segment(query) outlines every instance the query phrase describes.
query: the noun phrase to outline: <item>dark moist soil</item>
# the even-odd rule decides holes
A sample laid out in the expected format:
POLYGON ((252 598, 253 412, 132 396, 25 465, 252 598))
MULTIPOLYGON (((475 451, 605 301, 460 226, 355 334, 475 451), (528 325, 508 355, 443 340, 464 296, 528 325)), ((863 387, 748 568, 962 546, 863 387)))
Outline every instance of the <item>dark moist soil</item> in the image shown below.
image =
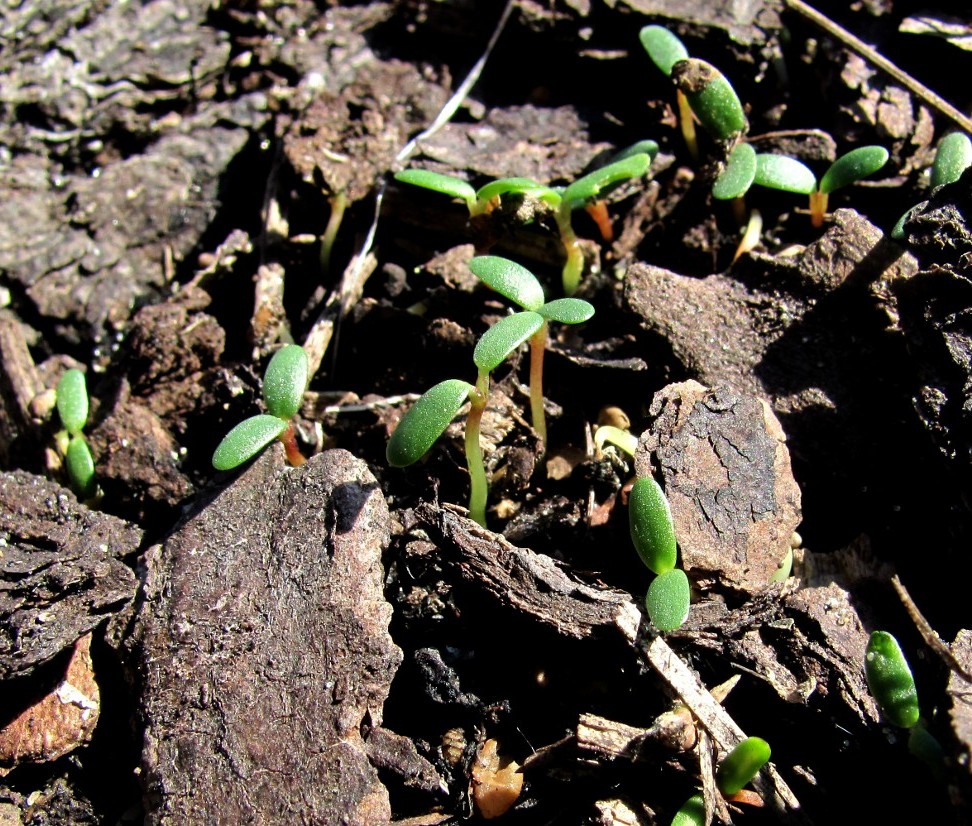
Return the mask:
MULTIPOLYGON (((147 823, 449 823, 496 814, 520 824, 666 824, 699 786, 718 819, 749 823, 972 822, 969 591, 972 250, 970 176, 930 194, 924 173, 951 122, 786 5, 640 0, 515 3, 480 76, 448 121, 403 155, 407 143, 435 120, 497 31, 503 4, 466 2, 84 4, 24 2, 0 18, 0 300, 0 822, 12 824, 147 823), (392 470, 383 457, 388 437, 416 395, 447 377, 473 381, 475 341, 509 309, 469 274, 468 259, 486 251, 522 262, 558 297, 563 253, 549 212, 516 197, 476 220, 444 196, 394 182, 392 173, 412 165, 483 182, 516 175, 563 186, 645 137, 661 145, 648 178, 610 193, 611 241, 582 210, 573 217, 589 261, 579 294, 597 309, 586 325, 553 327, 545 367, 549 438, 545 455, 529 420, 525 354, 496 370, 482 438, 492 485, 487 530, 464 517, 468 483, 458 422, 418 465, 392 470), (835 155, 868 143, 888 147, 891 161, 873 178, 832 195, 827 225, 813 229, 802 199, 756 188, 747 197, 764 221, 759 244, 734 262, 740 229, 730 206, 710 198, 721 149, 702 134, 700 162, 692 162, 676 125, 673 88, 644 55, 637 31, 657 21, 731 78, 745 105, 757 151, 794 153, 820 172, 835 155), (273 350, 289 340, 306 345, 315 371, 295 426, 307 465, 288 468, 279 444, 236 473, 215 473, 209 459, 222 434, 263 407, 259 379, 273 350), (625 484, 651 472, 666 489, 694 599, 686 624, 661 638, 641 615, 650 578, 629 541, 625 484), (907 752, 907 735, 883 720, 863 681, 864 646, 875 628, 896 633, 916 675, 923 717, 945 754, 937 775, 907 752), (85 369, 92 403, 87 430, 101 495, 83 504, 62 484, 51 389, 70 366, 85 369), (713 790, 713 767, 744 733, 766 738, 774 758, 753 784, 763 807, 725 801, 713 790), (610 422, 641 438, 636 456, 592 446, 593 429, 610 422), (330 216, 347 207, 328 260, 320 243, 330 216), (769 583, 784 551, 796 545, 793 577, 769 583), (485 755, 494 746, 523 770, 498 774, 485 755), (899 245, 885 231, 919 202, 899 245)), ((820 9, 965 112, 972 55, 958 40, 905 32, 919 5, 870 0, 858 4, 820 3, 820 9)), ((920 6, 935 21, 949 10, 920 6)))

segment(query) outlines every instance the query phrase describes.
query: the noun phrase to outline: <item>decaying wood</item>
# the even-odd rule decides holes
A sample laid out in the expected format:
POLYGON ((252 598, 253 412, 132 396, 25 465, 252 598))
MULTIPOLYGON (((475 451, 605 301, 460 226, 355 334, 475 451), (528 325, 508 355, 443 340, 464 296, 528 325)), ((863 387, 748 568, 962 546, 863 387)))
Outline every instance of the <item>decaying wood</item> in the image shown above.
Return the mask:
POLYGON ((425 504, 416 509, 416 515, 433 540, 445 551, 445 560, 456 566, 460 576, 505 606, 526 615, 567 637, 581 639, 606 634, 615 634, 616 616, 625 605, 632 603, 631 595, 626 592, 588 585, 573 579, 553 558, 511 545, 501 536, 491 532, 448 508, 425 504))
POLYGON ((11 444, 31 429, 30 403, 41 390, 41 383, 27 345, 24 327, 13 315, 6 311, 0 311, 0 463, 7 466, 11 444))
POLYGON ((594 752, 610 759, 622 758, 636 761, 649 758, 647 752, 661 749, 669 751, 687 751, 695 746, 697 733, 690 714, 680 714, 674 711, 661 714, 651 727, 646 729, 628 725, 589 713, 580 715, 576 731, 576 742, 579 749, 594 752))

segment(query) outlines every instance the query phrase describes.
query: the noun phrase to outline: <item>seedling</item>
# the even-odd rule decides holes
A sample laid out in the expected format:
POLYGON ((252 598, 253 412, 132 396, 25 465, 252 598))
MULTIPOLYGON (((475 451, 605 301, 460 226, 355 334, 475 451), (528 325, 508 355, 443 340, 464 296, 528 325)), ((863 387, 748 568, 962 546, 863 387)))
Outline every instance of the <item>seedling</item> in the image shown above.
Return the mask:
POLYGON ((818 182, 812 171, 805 164, 794 158, 782 155, 762 154, 756 156, 757 166, 754 183, 766 187, 809 196, 811 222, 814 227, 822 227, 827 208, 830 193, 875 173, 885 165, 890 154, 882 146, 870 145, 852 150, 834 161, 818 182))
POLYGON ((705 807, 703 795, 697 794, 689 798, 678 811, 671 821, 671 826, 705 826, 706 821, 705 814, 705 807))
MULTIPOLYGON (((671 78, 674 65, 690 56, 687 49, 678 37, 662 26, 651 25, 642 28, 639 34, 640 41, 653 62, 667 77, 671 78)), ((694 161, 699 159, 698 146, 693 112, 684 93, 680 89, 676 89, 676 96, 680 127, 689 152, 694 161)))
POLYGON ((71 368, 63 374, 56 388, 56 408, 63 429, 55 436, 58 449, 64 459, 64 464, 72 490, 82 500, 92 497, 96 491, 94 476, 94 461, 88 444, 82 432, 87 422, 89 411, 89 400, 84 372, 71 368))
POLYGON ((756 775, 759 771, 770 759, 771 751, 769 744, 760 737, 749 737, 737 745, 719 764, 716 774, 717 787, 724 796, 730 797, 739 793, 756 775))
MULTIPOLYGON (((957 132, 944 136, 938 145, 930 176, 930 185, 932 189, 957 181, 972 164, 972 142, 966 134, 957 132)), ((904 223, 918 207, 916 205, 903 214, 891 231, 891 237, 897 240, 904 238, 904 223)))
POLYGON ((896 639, 889 632, 875 631, 870 636, 865 656, 865 670, 868 687, 886 718, 895 725, 904 728, 912 728, 918 721, 920 713, 915 682, 910 668, 896 639))
POLYGON ((683 625, 689 613, 691 597, 689 581, 684 571, 678 568, 674 568, 657 576, 650 584, 645 601, 646 609, 653 625, 662 632, 674 631, 683 625))
POLYGON ((757 168, 757 154, 751 145, 746 143, 739 143, 731 152, 723 170, 714 183, 712 190, 713 197, 719 200, 728 200, 742 198, 752 185, 756 176, 757 168))
POLYGON ((629 455, 634 457, 638 444, 638 437, 628 431, 613 425, 599 425, 594 434, 594 443, 598 451, 603 451, 604 445, 610 443, 629 455))
POLYGON ((677 557, 677 545, 669 503, 657 482, 652 477, 642 477, 636 480, 629 494, 628 503, 629 525, 632 541, 643 563, 655 574, 663 574, 675 568, 677 557))
POLYGON ((305 351, 300 346, 291 344, 279 349, 269 363, 264 375, 262 389, 268 413, 253 416, 236 425, 221 441, 213 455, 212 462, 215 469, 222 471, 234 469, 255 456, 276 439, 283 443, 289 463, 294 466, 301 466, 306 460, 297 446, 292 420, 300 407, 308 381, 308 361, 305 351))
POLYGON ((420 397, 400 421, 389 441, 386 450, 386 459, 392 467, 405 467, 421 459, 438 439, 468 400, 471 404, 466 421, 464 443, 470 483, 469 516, 485 528, 485 516, 488 488, 480 441, 481 422, 489 394, 490 375, 501 363, 540 329, 545 320, 538 312, 524 311, 501 319, 481 337, 474 350, 473 359, 479 371, 475 385, 456 379, 448 379, 436 385, 420 397))
POLYGON ((578 324, 588 320, 594 315, 594 307, 586 301, 574 298, 566 298, 545 302, 543 289, 539 281, 529 270, 510 260, 496 256, 478 256, 469 262, 470 270, 488 286, 526 310, 538 313, 543 319, 541 326, 530 339, 530 400, 533 425, 544 444, 547 438, 543 390, 543 364, 550 320, 567 324, 578 324))
POLYGON ((717 68, 705 61, 693 57, 677 61, 672 68, 671 75, 677 87, 685 96, 692 111, 709 134, 718 141, 726 142, 734 140, 748 130, 748 123, 741 103, 731 84, 717 68))
MULTIPOLYGON (((626 181, 642 176, 647 170, 658 147, 654 141, 644 141, 626 150, 610 163, 582 177, 564 189, 549 187, 527 178, 512 178, 500 179, 487 184, 477 191, 469 184, 461 179, 425 170, 405 170, 395 175, 396 180, 430 189, 465 201, 471 217, 486 213, 502 195, 516 194, 530 196, 548 205, 553 211, 559 234, 566 253, 566 262, 562 273, 564 291, 569 296, 577 291, 584 266, 583 251, 572 228, 571 217, 575 209, 589 206, 615 187, 626 181)), ((595 217, 603 234, 609 233, 609 225, 595 208, 595 217)))

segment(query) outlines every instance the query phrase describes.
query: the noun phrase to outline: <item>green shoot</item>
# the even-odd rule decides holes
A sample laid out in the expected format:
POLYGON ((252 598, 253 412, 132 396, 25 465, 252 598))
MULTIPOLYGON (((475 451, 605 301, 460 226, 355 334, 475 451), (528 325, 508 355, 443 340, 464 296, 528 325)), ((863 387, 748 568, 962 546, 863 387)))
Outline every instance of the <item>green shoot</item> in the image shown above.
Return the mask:
POLYGON ((705 807, 703 795, 697 794, 689 798, 678 811, 671 821, 671 826, 705 826, 706 821, 705 816, 705 807))
POLYGON ((814 227, 821 227, 827 210, 829 193, 866 177, 880 170, 888 160, 889 152, 881 146, 871 145, 854 149, 837 159, 829 168, 821 178, 816 191, 810 194, 810 202, 811 222, 814 227))
POLYGON ((628 498, 629 527, 633 544, 645 565, 656 574, 663 574, 675 568, 677 556, 677 546, 670 506, 667 499, 657 482, 652 477, 641 477, 635 481, 628 498))
POLYGON ((473 358, 479 372, 475 386, 457 379, 448 379, 436 385, 424 394, 402 418, 391 437, 386 449, 386 458, 392 467, 406 467, 422 458, 442 434, 468 399, 471 406, 466 420, 464 444, 470 479, 469 515, 474 520, 485 528, 488 485, 480 442, 481 420, 488 400, 490 373, 544 325, 544 318, 534 311, 524 311, 502 319, 484 333, 474 350, 473 358))
MULTIPOLYGON (((643 27, 639 34, 640 40, 649 57, 667 77, 671 77, 675 64, 690 57, 689 53, 680 39, 666 28, 655 25, 643 27)), ((699 154, 693 112, 685 95, 679 88, 676 92, 680 126, 686 144, 692 158, 697 161, 699 154)))
POLYGON ((945 136, 938 144, 930 178, 930 184, 933 189, 943 185, 953 183, 959 179, 967 168, 972 167, 972 142, 965 133, 956 132, 945 136))
POLYGON ((543 400, 543 362, 548 334, 548 321, 570 324, 577 324, 589 320, 594 314, 594 307, 584 300, 572 298, 560 299, 545 303, 542 286, 533 273, 515 262, 496 256, 479 256, 470 261, 470 270, 489 287, 525 309, 539 314, 543 319, 543 323, 530 339, 531 358, 530 383, 531 414, 534 428, 544 444, 546 440, 546 424, 543 400))
POLYGON ((672 69, 672 77, 677 87, 685 96, 694 114, 705 129, 718 141, 730 141, 748 130, 748 123, 740 101, 731 84, 719 70, 705 61, 693 58, 687 58, 676 63, 672 69))
POLYGON ((550 188, 528 178, 514 177, 495 180, 481 187, 476 193, 476 206, 471 213, 473 215, 485 212, 493 199, 506 195, 531 195, 538 198, 544 195, 549 195, 550 188))
POLYGON ((688 578, 682 569, 673 568, 656 577, 650 584, 645 601, 646 609, 652 624, 659 630, 665 632, 676 630, 684 623, 688 615, 691 596, 688 578))
POLYGON ((746 143, 740 143, 731 151, 724 168, 716 180, 712 190, 713 197, 719 200, 731 200, 743 197, 753 183, 757 172, 757 154, 751 145, 746 143))
POLYGON ((435 191, 464 201, 469 211, 470 215, 475 214, 477 202, 476 192, 471 185, 461 179, 427 170, 413 169, 407 169, 397 173, 394 177, 399 181, 435 191))
POLYGON ((865 670, 868 687, 886 718, 894 725, 904 728, 912 728, 918 721, 920 714, 915 683, 911 670, 896 639, 889 632, 875 631, 870 636, 865 655, 865 670))
POLYGON ((269 413, 250 417, 234 427, 222 440, 213 455, 212 463, 215 470, 226 471, 236 468, 252 458, 275 440, 280 440, 284 445, 289 463, 297 467, 306 461, 298 449, 291 421, 299 409, 308 380, 308 361, 305 351, 300 346, 291 344, 279 349, 268 365, 263 378, 263 394, 269 413))
POLYGON ((802 195, 809 195, 817 189, 817 179, 813 172, 802 162, 789 156, 769 154, 758 154, 756 158, 756 171, 754 180, 755 184, 765 187, 802 195))
POLYGON ((57 385, 55 404, 63 430, 56 436, 56 442, 63 457, 65 468, 71 488, 81 500, 90 499, 96 492, 94 461, 88 444, 82 431, 87 423, 89 411, 89 400, 84 372, 73 368, 65 371, 57 385))
POLYGON ((726 796, 735 795, 747 785, 770 759, 771 751, 769 744, 759 737, 749 737, 737 745, 719 764, 716 774, 716 783, 721 793, 726 796))

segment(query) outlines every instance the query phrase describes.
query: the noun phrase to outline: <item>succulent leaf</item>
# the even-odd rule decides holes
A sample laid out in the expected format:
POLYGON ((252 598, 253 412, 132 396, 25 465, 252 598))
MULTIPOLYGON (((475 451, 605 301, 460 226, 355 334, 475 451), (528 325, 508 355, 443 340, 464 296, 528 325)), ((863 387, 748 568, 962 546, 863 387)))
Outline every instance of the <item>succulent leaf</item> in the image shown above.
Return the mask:
POLYGON ((66 451, 65 465, 72 488, 80 498, 86 498, 94 493, 94 461, 87 442, 83 435, 76 435, 71 438, 66 451))
POLYGON ((216 449, 212 458, 213 467, 217 470, 224 471, 234 469, 252 458, 275 439, 279 437, 288 426, 288 422, 276 416, 261 414, 249 418, 238 424, 225 436, 216 449))
POLYGON ((855 149, 838 158, 830 167, 821 179, 818 188, 821 193, 828 194, 838 189, 870 175, 882 168, 888 160, 889 154, 885 148, 877 145, 870 145, 855 149))
POLYGON ((428 189, 464 200, 471 211, 476 201, 476 191, 470 184, 459 178, 421 169, 406 169, 394 175, 396 180, 428 189))
POLYGON ((665 27, 654 25, 650 25, 642 28, 639 33, 640 40, 645 50, 652 61, 666 76, 671 76, 674 64, 689 57, 689 53, 680 39, 665 27))
POLYGON ((868 687, 884 714, 891 723, 903 728, 910 728, 918 722, 920 713, 915 682, 910 668, 895 637, 885 631, 874 631, 871 635, 865 652, 865 670, 868 687))
POLYGON ((741 103, 732 86, 720 71, 704 60, 688 58, 676 63, 671 72, 677 86, 687 99, 692 110, 703 126, 715 139, 724 141, 729 140, 746 131, 748 124, 741 103))
POLYGON ((495 180, 481 187, 475 194, 477 201, 482 202, 488 201, 498 196, 516 194, 530 194, 539 193, 550 189, 550 188, 531 179, 522 177, 513 177, 495 180))
POLYGON ((972 142, 966 134, 959 132, 955 132, 944 136, 939 143, 931 173, 930 182, 932 188, 957 181, 968 167, 972 165, 972 142))
POLYGON ((650 620, 657 629, 664 632, 676 630, 684 623, 688 615, 691 597, 689 581, 684 571, 678 568, 674 568, 657 576, 651 583, 648 590, 645 603, 650 620))
POLYGON ((635 481, 628 498, 629 525, 632 541, 639 555, 646 566, 656 574, 662 574, 675 568, 677 556, 677 545, 669 503, 659 485, 650 477, 641 477, 635 481))
POLYGON ((653 162, 659 151, 659 144, 655 141, 650 139, 646 139, 637 142, 621 150, 611 157, 611 163, 627 159, 638 154, 647 154, 649 157, 649 165, 653 162))
POLYGON ((689 798, 678 811, 671 821, 671 826, 704 826, 705 822, 705 810, 704 799, 701 794, 696 794, 689 798))
POLYGON ((277 351, 269 363, 265 372, 262 386, 263 394, 269 413, 284 420, 290 420, 300 408, 308 380, 308 358, 303 348, 294 344, 289 344, 277 351))
POLYGON ((751 781, 759 771, 770 759, 771 751, 769 744, 760 737, 749 737, 737 745, 723 760, 719 765, 716 774, 717 787, 725 795, 732 795, 737 793, 751 781))
POLYGON ((757 165, 757 154, 751 145, 746 143, 739 143, 730 154, 725 167, 714 183, 712 190, 713 197, 719 200, 729 200, 743 196, 750 188, 756 175, 757 165))
POLYGON ((62 425, 72 436, 81 432, 87 422, 89 410, 89 399, 86 388, 86 380, 83 371, 71 368, 64 373, 58 383, 56 390, 56 406, 62 425))
POLYGON ((481 372, 487 373, 491 372, 519 347, 541 328, 545 320, 538 312, 524 311, 503 318, 485 332, 475 347, 473 357, 474 362, 481 372))
POLYGON ((404 467, 414 463, 424 456, 456 416, 474 388, 469 383, 456 379, 447 379, 431 388, 417 400, 400 421, 389 441, 386 450, 387 460, 392 467, 404 467))
POLYGON ((648 154, 638 153, 595 170, 570 184, 563 193, 562 200, 572 210, 602 195, 611 188, 628 180, 642 176, 652 163, 648 154))
POLYGON ((525 309, 535 311, 539 310, 544 305, 544 294, 542 286, 532 272, 511 260, 497 256, 478 256, 469 261, 469 268, 481 281, 497 292, 525 309))
POLYGON ((799 194, 808 195, 816 189, 817 181, 813 172, 804 164, 795 158, 789 156, 769 154, 758 154, 756 158, 755 184, 769 188, 799 194))
POLYGON ((573 298, 562 298, 548 302, 538 309, 539 314, 547 320, 567 324, 579 324, 588 320, 595 314, 595 307, 585 300, 573 298))

